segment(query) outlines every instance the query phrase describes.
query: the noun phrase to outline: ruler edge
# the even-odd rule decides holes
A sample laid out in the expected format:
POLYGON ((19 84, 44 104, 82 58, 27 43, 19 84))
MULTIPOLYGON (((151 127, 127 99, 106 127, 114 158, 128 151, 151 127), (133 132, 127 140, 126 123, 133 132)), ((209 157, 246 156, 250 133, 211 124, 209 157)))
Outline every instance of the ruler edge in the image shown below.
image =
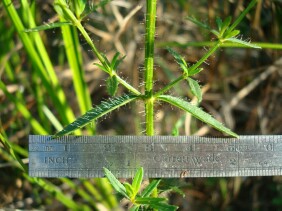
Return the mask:
MULTIPOLYGON (((197 138, 199 142, 208 139, 227 140, 236 142, 239 140, 247 138, 252 139, 263 136, 268 138, 272 137, 274 138, 281 139, 282 135, 276 135, 278 134, 275 135, 245 135, 239 136, 239 138, 230 137, 226 136, 179 136, 163 135, 149 136, 121 135, 99 135, 95 136, 79 135, 70 135, 59 137, 55 137, 54 139, 52 135, 29 135, 28 145, 30 146, 30 139, 34 139, 38 137, 39 137, 45 141, 49 136, 50 140, 54 140, 53 141, 60 139, 66 139, 70 137, 83 138, 87 138, 91 139, 95 137, 104 138, 106 137, 108 139, 115 137, 122 138, 127 138, 123 141, 128 143, 128 139, 138 137, 139 139, 143 138, 147 139, 142 141, 147 141, 150 143, 154 143, 154 139, 156 142, 156 137, 157 138, 166 138, 166 140, 162 140, 164 142, 168 141, 167 138, 179 139, 179 137, 181 138, 178 142, 182 141, 182 143, 188 140, 194 142, 193 138, 197 138)), ((164 174, 164 177, 160 176, 156 177, 148 177, 145 171, 144 174, 144 178, 211 178, 216 177, 214 178, 231 177, 245 177, 270 176, 278 176, 282 175, 282 168, 281 166, 280 173, 268 175, 240 175, 236 174, 232 175, 225 175, 219 176, 221 175, 213 176, 206 176, 192 177, 188 175, 183 177, 173 177, 175 176, 166 177, 164 174)), ((96 177, 68 177, 70 176, 59 177, 47 176, 45 175, 41 177, 44 178, 102 178, 106 176, 100 177, 102 176, 96 177)), ((133 178, 135 173, 135 172, 128 176, 131 176, 129 177, 118 177, 121 178, 133 178)), ((28 170, 29 176, 34 177, 39 177, 37 176, 30 175, 30 168, 28 168, 28 170)), ((110 143, 115 142, 114 140, 110 140, 110 143)), ((137 141, 133 143, 138 143, 138 141, 137 141)), ((211 141, 211 144, 215 143, 211 141)), ((158 141, 162 141, 159 139, 157 140, 158 141)), ((137 170, 138 167, 134 168, 137 170)), ((270 171, 268 170, 263 170, 266 171, 270 171)), ((70 141, 74 141, 76 140, 72 140, 70 141)))

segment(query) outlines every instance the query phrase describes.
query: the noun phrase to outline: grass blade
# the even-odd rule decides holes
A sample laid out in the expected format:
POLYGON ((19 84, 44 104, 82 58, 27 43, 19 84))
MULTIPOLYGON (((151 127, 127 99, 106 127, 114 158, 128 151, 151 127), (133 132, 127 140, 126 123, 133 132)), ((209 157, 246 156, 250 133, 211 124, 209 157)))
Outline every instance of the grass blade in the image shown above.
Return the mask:
POLYGON ((107 101, 103 102, 99 105, 85 113, 85 114, 78 118, 72 123, 68 125, 62 130, 53 136, 57 137, 65 135, 70 133, 84 126, 100 117, 105 115, 110 112, 130 102, 137 99, 139 97, 132 95, 123 95, 123 96, 110 99, 107 101))
POLYGON ((126 189, 107 168, 104 168, 105 175, 108 179, 111 184, 117 192, 123 195, 124 197, 129 198, 129 197, 126 192, 126 189))
POLYGON ((91 104, 90 94, 87 88, 87 86, 85 82, 84 72, 82 66, 82 61, 81 52, 79 48, 79 43, 78 34, 76 28, 69 26, 65 26, 61 27, 62 30, 62 34, 64 42, 65 49, 70 67, 71 71, 72 71, 73 79, 74 86, 81 114, 83 114, 88 111, 91 107, 92 103, 91 104))
POLYGON ((2 90, 8 99, 14 103, 17 109, 21 114, 24 118, 28 120, 33 129, 36 133, 44 135, 44 134, 48 134, 44 127, 34 118, 33 117, 27 107, 22 103, 13 95, 9 93, 4 83, 0 80, 0 90, 2 90))
MULTIPOLYGON (((41 79, 43 84, 54 103, 64 123, 66 124, 72 121, 75 117, 72 111, 68 105, 63 91, 58 81, 58 79, 42 41, 41 37, 37 31, 30 36, 24 32, 24 28, 21 17, 20 18, 13 4, 10 0, 3 0, 3 5, 11 19, 16 30, 20 38, 27 53, 32 64, 36 71, 36 73, 41 79)), ((27 10, 31 28, 32 27, 36 27, 34 20, 31 13, 29 9, 25 9, 27 10)), ((23 5, 27 5, 28 4, 26 0, 22 1, 23 5)))
POLYGON ((164 101, 173 105, 185 111, 190 113, 190 114, 203 122, 207 123, 208 124, 214 128, 231 136, 238 138, 238 135, 227 128, 221 123, 215 119, 210 115, 202 110, 202 109, 183 100, 176 97, 171 96, 167 95, 160 95, 159 97, 158 95, 158 99, 164 101))

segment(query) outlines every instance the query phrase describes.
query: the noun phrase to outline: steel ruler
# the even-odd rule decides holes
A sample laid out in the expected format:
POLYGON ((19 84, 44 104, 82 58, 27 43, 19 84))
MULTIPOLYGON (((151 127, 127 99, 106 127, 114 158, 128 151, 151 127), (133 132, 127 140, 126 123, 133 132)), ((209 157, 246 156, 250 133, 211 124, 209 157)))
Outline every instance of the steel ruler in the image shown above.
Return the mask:
POLYGON ((145 177, 154 178, 189 177, 223 177, 246 176, 265 176, 282 175, 282 135, 274 135, 242 136, 238 139, 234 138, 230 138, 186 136, 110 136, 66 136, 54 139, 50 136, 32 135, 29 138, 29 175, 33 177, 56 177, 87 178, 104 177, 103 167, 109 168, 115 176, 122 178, 132 178, 139 167, 143 166, 145 177))

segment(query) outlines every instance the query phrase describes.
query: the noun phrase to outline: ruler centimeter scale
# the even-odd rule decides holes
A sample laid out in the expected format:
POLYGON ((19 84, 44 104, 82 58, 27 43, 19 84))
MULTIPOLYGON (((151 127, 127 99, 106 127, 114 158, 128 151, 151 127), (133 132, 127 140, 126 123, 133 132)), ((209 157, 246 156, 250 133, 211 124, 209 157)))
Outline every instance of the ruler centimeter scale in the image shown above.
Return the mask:
POLYGON ((29 175, 33 177, 56 177, 87 178, 104 177, 103 167, 108 168, 116 177, 123 178, 132 178, 138 168, 142 166, 144 169, 144 176, 150 178, 204 177, 223 177, 246 176, 267 176, 282 175, 282 135, 272 135, 242 136, 238 139, 234 138, 229 138, 186 136, 86 136, 66 136, 52 139, 52 136, 33 135, 29 135, 29 175))

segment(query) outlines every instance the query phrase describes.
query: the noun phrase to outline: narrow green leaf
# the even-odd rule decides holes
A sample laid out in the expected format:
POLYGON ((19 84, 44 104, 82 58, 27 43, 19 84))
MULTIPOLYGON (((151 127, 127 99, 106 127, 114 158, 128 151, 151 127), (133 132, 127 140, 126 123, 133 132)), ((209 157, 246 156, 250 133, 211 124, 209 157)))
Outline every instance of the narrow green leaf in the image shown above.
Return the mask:
POLYGON ((106 69, 103 65, 96 63, 92 63, 101 69, 102 70, 106 72, 107 73, 109 73, 107 69, 107 67, 106 69))
POLYGON ((159 180, 154 180, 145 188, 141 194, 141 197, 149 197, 153 191, 159 184, 161 182, 160 178, 159 180))
POLYGON ((184 58, 175 51, 170 48, 167 48, 168 51, 172 54, 176 61, 180 66, 181 68, 184 72, 184 73, 188 75, 188 67, 186 62, 184 58))
POLYGON ((225 39, 237 36, 240 32, 240 30, 234 30, 223 37, 225 38, 225 39))
POLYGON ((128 183, 125 183, 123 184, 126 190, 127 195, 131 198, 134 196, 134 191, 132 185, 128 183))
POLYGON ((68 16, 63 8, 68 9, 68 6, 65 0, 55 0, 54 3, 54 8, 58 15, 66 20, 70 19, 69 18, 69 16, 68 16))
POLYGON ((138 211, 140 206, 141 205, 135 205, 128 210, 130 211, 138 211))
POLYGON ((117 71, 117 68, 120 64, 125 58, 127 56, 123 56, 123 57, 119 59, 114 63, 113 68, 114 71, 117 71))
POLYGON ((33 28, 29 29, 26 29, 23 31, 28 33, 31 32, 36 32, 44 30, 47 30, 63 26, 68 25, 72 25, 72 23, 70 22, 58 22, 54 23, 47 24, 49 23, 47 23, 43 25, 33 28))
POLYGON ((121 194, 125 197, 129 199, 130 197, 127 195, 126 190, 126 189, 118 180, 107 168, 103 168, 105 173, 105 175, 113 187, 117 192, 121 194))
POLYGON ((104 59, 108 66, 112 65, 111 64, 108 59, 106 55, 102 53, 101 55, 104 59))
POLYGON ((118 81, 116 75, 111 76, 113 77, 108 77, 108 79, 106 81, 106 85, 108 93, 112 96, 114 96, 116 94, 118 87, 118 81))
POLYGON ((192 72, 189 67, 188 72, 189 73, 188 76, 192 76, 197 74, 203 70, 203 68, 200 68, 192 69, 192 72))
POLYGON ((136 198, 135 203, 140 204, 151 204, 153 203, 166 201, 166 198, 162 198, 146 197, 141 197, 139 198, 140 197, 136 198))
POLYGON ((225 133, 231 136, 238 138, 239 136, 235 133, 231 131, 231 130, 227 128, 221 123, 215 119, 210 115, 198 107, 187 102, 183 100, 172 96, 166 95, 161 95, 157 97, 159 98, 157 99, 164 101, 173 105, 189 113, 198 119, 208 124, 216 129, 225 133))
POLYGON ((77 18, 80 18, 80 16, 84 10, 86 5, 86 0, 71 0, 70 2, 71 8, 75 14, 77 18))
POLYGON ((210 32, 214 34, 216 37, 220 38, 221 36, 219 32, 213 29, 211 29, 210 32))
POLYGON ((249 42, 244 41, 236 38, 231 38, 233 37, 226 39, 224 40, 227 41, 234 43, 237 43, 243 45, 253 48, 261 49, 261 47, 257 45, 253 44, 249 42))
POLYGON ((119 52, 116 52, 112 60, 111 65, 111 69, 114 70, 116 70, 114 68, 115 64, 118 60, 118 58, 120 54, 119 52))
POLYGON ((202 94, 200 86, 197 81, 189 77, 188 79, 187 77, 188 84, 189 82, 189 86, 191 90, 191 91, 193 94, 198 100, 198 102, 201 102, 202 100, 202 94))
POLYGON ((222 23, 222 21, 220 17, 216 17, 216 23, 218 27, 218 30, 221 31, 223 21, 222 23))
POLYGON ((189 20, 200 27, 204 28, 205 29, 210 30, 210 27, 206 24, 203 23, 199 21, 194 17, 187 17, 188 21, 189 20))
POLYGON ((101 103, 101 104, 90 110, 80 117, 78 118, 72 123, 68 125, 62 130, 55 134, 54 137, 57 137, 65 135, 70 133, 86 125, 100 117, 105 115, 110 112, 138 98, 138 96, 130 95, 124 95, 122 96, 113 98, 101 103))
POLYGON ((173 205, 171 205, 164 203, 154 203, 150 204, 150 206, 151 207, 158 210, 165 211, 174 211, 178 209, 178 207, 173 205))
POLYGON ((228 17, 223 21, 220 33, 222 36, 230 24, 232 19, 230 15, 229 17, 228 17))
POLYGON ((138 192, 140 188, 143 178, 143 169, 141 166, 136 173, 132 182, 132 185, 134 194, 135 196, 138 192))

